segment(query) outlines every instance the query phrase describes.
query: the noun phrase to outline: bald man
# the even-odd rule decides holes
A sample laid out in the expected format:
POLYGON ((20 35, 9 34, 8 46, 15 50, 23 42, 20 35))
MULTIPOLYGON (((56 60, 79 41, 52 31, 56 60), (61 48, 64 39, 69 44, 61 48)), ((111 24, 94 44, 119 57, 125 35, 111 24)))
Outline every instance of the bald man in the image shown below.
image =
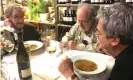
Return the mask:
POLYGON ((77 23, 73 26, 72 27, 69 32, 68 31, 64 37, 63 37, 61 42, 62 42, 61 48, 68 47, 71 49, 76 50, 82 50, 95 52, 97 51, 96 48, 95 44, 96 42, 96 38, 94 36, 95 30, 96 32, 97 21, 98 21, 96 17, 98 8, 99 8, 99 6, 95 6, 84 3, 81 3, 78 8, 77 13, 77 23))
MULTIPOLYGON (((98 7, 88 4, 80 4, 78 9, 77 12, 77 23, 73 26, 72 27, 68 33, 66 33, 66 34, 62 39, 62 46, 65 47, 67 46, 72 49, 79 50, 83 50, 92 52, 96 52, 99 50, 96 47, 96 39, 94 35, 96 30, 97 24, 98 19, 96 18, 98 7), (82 41, 84 40, 85 42, 82 41)), ((70 58, 66 56, 67 57, 63 58, 59 64, 58 68, 62 75, 64 75, 66 78, 71 77, 72 80, 78 80, 77 76, 74 73, 73 68, 73 64, 70 58)))

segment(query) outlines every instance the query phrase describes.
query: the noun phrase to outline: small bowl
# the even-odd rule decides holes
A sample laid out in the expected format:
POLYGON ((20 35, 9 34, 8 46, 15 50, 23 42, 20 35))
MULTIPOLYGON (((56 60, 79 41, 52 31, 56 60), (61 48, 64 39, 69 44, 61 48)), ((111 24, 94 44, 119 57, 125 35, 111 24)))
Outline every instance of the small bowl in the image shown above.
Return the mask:
POLYGON ((106 63, 102 62, 92 58, 89 58, 89 56, 84 55, 86 56, 82 55, 76 55, 78 56, 74 56, 73 59, 74 59, 73 64, 74 72, 79 75, 85 77, 89 77, 97 75, 103 72, 104 70, 105 72, 106 67, 106 63), (97 69, 93 71, 84 71, 77 68, 76 69, 75 62, 78 60, 82 60, 80 59, 84 60, 88 60, 93 62, 97 65, 97 69))

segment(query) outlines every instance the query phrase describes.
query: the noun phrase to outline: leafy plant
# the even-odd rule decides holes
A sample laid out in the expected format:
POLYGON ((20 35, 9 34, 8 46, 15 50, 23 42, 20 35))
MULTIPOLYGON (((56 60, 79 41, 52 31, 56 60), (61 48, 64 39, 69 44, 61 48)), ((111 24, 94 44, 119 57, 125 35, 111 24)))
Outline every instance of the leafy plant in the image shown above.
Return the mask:
POLYGON ((40 1, 36 4, 38 5, 36 6, 39 13, 45 13, 46 12, 46 8, 47 2, 43 0, 38 0, 40 1))
POLYGON ((40 13, 45 13, 46 11, 47 6, 47 2, 43 0, 38 0, 38 2, 34 2, 34 0, 29 0, 28 4, 29 12, 30 16, 29 17, 30 20, 38 20, 40 13))

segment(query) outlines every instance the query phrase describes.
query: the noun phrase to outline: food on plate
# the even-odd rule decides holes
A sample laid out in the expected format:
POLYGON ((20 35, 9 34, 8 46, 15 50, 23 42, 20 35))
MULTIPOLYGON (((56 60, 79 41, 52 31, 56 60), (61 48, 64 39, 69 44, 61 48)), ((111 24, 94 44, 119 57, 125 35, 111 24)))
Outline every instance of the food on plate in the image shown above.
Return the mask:
POLYGON ((93 71, 97 69, 97 64, 95 62, 88 60, 80 59, 76 61, 75 62, 74 64, 77 69, 84 71, 93 71))
POLYGON ((37 49, 37 45, 35 44, 24 44, 26 49, 27 50, 32 51, 37 49))

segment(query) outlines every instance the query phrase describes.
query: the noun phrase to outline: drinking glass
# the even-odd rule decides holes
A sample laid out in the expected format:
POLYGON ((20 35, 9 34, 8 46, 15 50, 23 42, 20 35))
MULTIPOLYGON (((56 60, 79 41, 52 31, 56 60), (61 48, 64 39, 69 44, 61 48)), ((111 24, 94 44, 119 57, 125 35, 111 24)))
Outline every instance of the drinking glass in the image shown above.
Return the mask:
POLYGON ((14 44, 15 46, 14 41, 14 37, 13 32, 4 31, 1 35, 2 35, 2 39, 1 40, 3 43, 3 50, 7 51, 10 55, 11 53, 14 49, 14 44))
POLYGON ((46 46, 46 50, 50 55, 54 55, 54 54, 56 51, 56 41, 54 40, 49 40, 48 38, 45 48, 46 46))
MULTIPOLYGON (((6 26, 2 27, 5 29, 1 30, 0 35, 0 44, 1 42, 0 46, 1 44, 1 49, 3 53, 9 53, 9 56, 11 56, 11 54, 14 49, 15 44, 14 41, 14 31, 13 33, 14 29, 13 31, 12 28, 6 26)), ((11 64, 13 62, 10 60, 9 59, 7 63, 11 64)), ((1 27, 1 29, 2 29, 2 28, 1 27)))
POLYGON ((4 50, 8 52, 10 55, 11 53, 14 49, 14 42, 9 40, 5 40, 6 45, 4 46, 4 50))
MULTIPOLYGON (((12 56, 12 52, 14 49, 15 45, 14 41, 14 37, 13 32, 7 31, 2 31, 0 34, 0 44, 1 42, 0 46, 1 44, 2 53, 6 54, 5 53, 5 52, 9 54, 7 56, 11 57, 9 56, 12 56)), ((14 58, 10 58, 7 60, 4 59, 7 58, 6 55, 4 58, 3 56, 2 65, 3 65, 7 66, 5 67, 7 71, 8 76, 10 80, 14 80, 11 78, 13 78, 10 72, 12 69, 12 67, 15 63, 14 58)))

